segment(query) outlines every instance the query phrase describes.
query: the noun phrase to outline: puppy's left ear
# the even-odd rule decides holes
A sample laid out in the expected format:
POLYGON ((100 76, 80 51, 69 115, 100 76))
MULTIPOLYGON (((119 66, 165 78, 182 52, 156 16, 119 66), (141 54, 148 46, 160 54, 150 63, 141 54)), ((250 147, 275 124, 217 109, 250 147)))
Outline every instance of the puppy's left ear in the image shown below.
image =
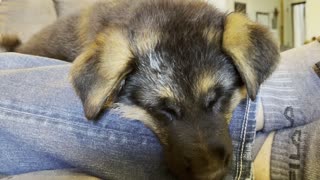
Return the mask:
POLYGON ((242 79, 246 86, 249 97, 253 100, 255 99, 259 89, 260 84, 274 71, 279 60, 279 49, 277 44, 272 37, 271 32, 265 27, 261 25, 255 23, 249 20, 245 15, 238 13, 232 13, 227 16, 225 21, 223 39, 222 45, 223 49, 232 59, 242 79))
POLYGON ((121 28, 107 28, 96 37, 94 42, 86 46, 81 54, 75 60, 72 67, 70 76, 73 86, 82 102, 87 119, 95 119, 103 107, 108 106, 114 102, 121 88, 121 83, 132 70, 133 68, 133 60, 126 34, 121 28))

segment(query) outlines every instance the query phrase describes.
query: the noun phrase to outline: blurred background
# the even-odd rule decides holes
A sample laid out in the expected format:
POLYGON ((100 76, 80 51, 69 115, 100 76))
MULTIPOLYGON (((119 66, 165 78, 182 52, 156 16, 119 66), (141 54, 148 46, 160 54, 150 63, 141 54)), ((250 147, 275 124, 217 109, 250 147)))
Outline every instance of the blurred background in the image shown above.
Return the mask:
POLYGON ((208 2, 213 4, 222 10, 229 12, 236 11, 245 13, 249 18, 266 26, 272 31, 274 35, 277 39, 281 46, 281 51, 292 48, 300 46, 313 40, 320 35, 320 0, 208 0, 208 2))
MULTIPOLYGON (((271 30, 278 41, 282 51, 292 48, 300 46, 311 41, 320 35, 320 0, 203 0, 213 4, 220 9, 226 12, 238 11, 246 14, 249 18, 266 26, 271 30)), ((30 38, 33 34, 54 21, 58 18, 68 15, 75 11, 88 6, 99 0, 0 0, 0 33, 5 33, 18 34, 23 41, 23 42, 30 38)))

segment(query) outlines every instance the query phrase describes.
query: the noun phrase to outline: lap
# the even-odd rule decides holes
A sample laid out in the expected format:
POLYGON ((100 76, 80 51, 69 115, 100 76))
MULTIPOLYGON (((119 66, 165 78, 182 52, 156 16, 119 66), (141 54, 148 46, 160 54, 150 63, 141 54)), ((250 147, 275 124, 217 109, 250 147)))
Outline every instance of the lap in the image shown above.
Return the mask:
MULTIPOLYGON (((5 154, 0 159, 0 174, 14 174, 51 169, 74 168, 103 178, 114 179, 168 179, 172 178, 165 166, 161 146, 153 133, 140 122, 123 118, 112 109, 103 113, 97 122, 87 121, 84 117, 81 103, 68 81, 69 63, 40 57, 14 54, 0 54, 0 154, 5 154)), ((229 177, 238 178, 252 177, 252 168, 251 147, 254 139, 255 125, 256 103, 246 99, 235 110, 230 126, 230 131, 234 148, 232 170, 229 177)))
POLYGON ((163 161, 161 147, 158 141, 151 131, 138 121, 128 121, 111 110, 103 114, 100 120, 96 122, 88 122, 83 115, 81 103, 71 87, 67 76, 71 64, 45 58, 37 58, 29 56, 10 56, 0 57, 0 67, 4 67, 0 72, 0 144, 0 155, 0 174, 16 174, 39 170, 69 168, 75 167, 81 170, 102 178, 119 179, 147 179, 151 177, 158 177, 158 179, 166 179, 170 178, 163 161), (29 60, 27 64, 23 62, 29 60))

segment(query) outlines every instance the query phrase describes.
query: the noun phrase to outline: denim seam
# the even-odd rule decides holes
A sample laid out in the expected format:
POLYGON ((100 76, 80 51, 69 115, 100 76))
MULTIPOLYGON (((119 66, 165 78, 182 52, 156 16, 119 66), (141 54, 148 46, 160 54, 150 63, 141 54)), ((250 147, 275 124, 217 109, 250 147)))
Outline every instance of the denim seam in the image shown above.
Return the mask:
MULTIPOLYGON (((0 108, 1 106, 7 109, 14 109, 20 112, 26 112, 30 113, 30 111, 35 112, 33 111, 38 111, 39 116, 40 115, 48 114, 52 113, 44 110, 43 111, 43 107, 39 106, 30 106, 33 108, 28 108, 28 109, 20 107, 18 109, 16 106, 12 105, 12 101, 11 103, 10 101, 5 103, 1 102, 0 104, 0 108)), ((68 111, 64 111, 63 109, 59 109, 52 107, 50 107, 50 109, 59 110, 59 114, 61 118, 68 118, 68 116, 71 116, 76 118, 83 119, 85 120, 84 116, 79 116, 79 113, 76 113, 68 111)))
POLYGON ((247 99, 246 108, 244 116, 241 134, 241 144, 239 148, 240 152, 238 153, 240 154, 239 158, 240 158, 238 162, 236 175, 235 179, 239 179, 241 178, 242 170, 242 163, 243 157, 242 157, 244 149, 245 141, 245 135, 247 127, 248 121, 249 112, 250 106, 250 101, 248 97, 247 99))
POLYGON ((50 68, 48 67, 53 68, 51 67, 56 68, 61 66, 62 67, 63 67, 69 64, 54 64, 52 65, 37 66, 35 67, 24 67, 12 69, 1 69, 0 75, 1 74, 7 74, 12 72, 15 73, 21 71, 27 71, 40 69, 45 68, 50 68))
MULTIPOLYGON (((36 114, 31 113, 27 112, 24 112, 16 110, 9 109, 2 107, 0 107, 0 111, 2 109, 4 111, 5 111, 11 115, 14 113, 19 114, 22 118, 24 114, 26 116, 33 117, 34 120, 48 119, 48 118, 58 120, 58 122, 56 123, 65 124, 69 126, 76 126, 80 128, 82 128, 89 129, 89 128, 83 125, 73 123, 71 124, 65 123, 67 122, 62 119, 55 118, 53 117, 36 114), (21 115, 22 113, 23 115, 21 115)), ((113 131, 119 132, 122 133, 129 133, 130 135, 130 132, 122 131, 115 129, 108 128, 108 130, 113 131)), ((142 136, 149 139, 154 137, 141 134, 141 136, 142 136)), ((72 128, 75 132, 78 128, 72 128)), ((98 128, 92 127, 90 129, 96 129, 98 128)), ((108 137, 106 136, 100 136, 106 138, 108 137)), ((50 123, 50 121, 45 121, 48 123, 50 123)), ((79 131, 77 132, 81 132, 83 131, 79 131)), ((90 136, 89 133, 88 136, 90 136)), ((97 135, 94 136, 97 137, 97 135)))
MULTIPOLYGON (((129 144, 127 143, 138 145, 154 144, 158 144, 157 140, 155 143, 154 138, 153 138, 149 136, 143 136, 141 141, 137 141, 130 139, 129 141, 128 139, 124 140, 123 138, 117 138, 113 140, 119 144, 129 144), (149 143, 146 143, 147 142, 149 143)), ((85 134, 88 136, 96 138, 111 139, 109 138, 115 137, 114 135, 118 132, 123 133, 127 133, 124 131, 118 131, 114 132, 109 132, 109 134, 100 135, 96 134, 93 136, 87 133, 85 134)), ((73 131, 77 133, 83 133, 87 130, 80 131, 82 130, 78 130, 78 128, 72 128, 72 132, 73 131)), ((17 116, 15 116, 9 115, 12 117, 9 119, 14 121, 17 116)), ((37 120, 36 121, 40 119, 39 117, 37 118, 33 117, 33 120, 37 120)), ((63 126, 59 127, 62 128, 63 128, 63 126)), ((28 122, 24 122, 22 123, 26 123, 28 122)), ((88 129, 90 128, 85 128, 88 129)), ((0 117, 1 119, 1 115, 0 117)), ((112 129, 111 131, 113 131, 112 129)), ((48 121, 47 122, 48 124, 48 121)))
MULTIPOLYGON (((3 107, 7 109, 14 109, 20 112, 28 112, 32 111, 33 112, 37 111, 38 112, 37 114, 41 115, 51 113, 49 112, 44 110, 43 107, 39 106, 29 106, 29 108, 28 109, 20 107, 18 109, 16 106, 12 105, 12 102, 7 102, 5 103, 1 102, 0 105, 0 107, 3 107)), ((59 110, 59 115, 61 115, 61 118, 67 118, 71 116, 77 118, 85 120, 84 116, 79 116, 79 113, 76 113, 68 111, 64 111, 63 109, 59 109, 51 107, 50 108, 55 110, 59 110), (66 117, 63 117, 64 116, 66 117)))

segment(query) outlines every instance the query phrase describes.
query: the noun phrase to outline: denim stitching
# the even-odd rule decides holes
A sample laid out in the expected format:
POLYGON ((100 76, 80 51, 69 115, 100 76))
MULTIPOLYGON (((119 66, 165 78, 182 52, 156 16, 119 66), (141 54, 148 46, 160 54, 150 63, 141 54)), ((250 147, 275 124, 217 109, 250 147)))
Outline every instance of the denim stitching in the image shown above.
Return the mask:
POLYGON ((246 109, 243 122, 241 134, 241 138, 242 142, 240 146, 239 147, 240 152, 239 161, 238 161, 236 177, 235 178, 239 180, 241 176, 242 172, 242 166, 243 154, 245 142, 245 134, 247 129, 249 112, 250 106, 250 101, 248 97, 247 98, 246 109))
MULTIPOLYGON (((108 132, 106 135, 105 133, 103 134, 97 135, 99 134, 94 134, 94 136, 93 136, 89 133, 86 133, 87 136, 89 136, 96 138, 109 139, 110 141, 116 142, 119 144, 136 144, 134 145, 140 144, 146 146, 148 143, 148 145, 153 144, 158 144, 158 141, 154 141, 154 138, 146 136, 142 137, 144 139, 140 141, 119 137, 115 137, 115 134, 119 133, 123 134, 127 133, 123 131, 118 132, 116 129, 115 132, 108 132), (113 139, 111 140, 111 138, 115 138, 113 139)), ((83 133, 87 132, 89 128, 88 128, 81 130, 78 129, 73 127, 71 130, 76 133, 83 133)), ((6 114, 11 116, 10 119, 11 121, 15 121, 17 116, 13 116, 9 114, 6 114), (16 118, 13 118, 14 117, 16 118)), ((42 119, 40 118, 33 117, 32 121, 33 120, 38 121, 42 119)), ((66 128, 63 126, 59 126, 61 127, 55 127, 58 128, 66 128)), ((28 122, 23 122, 21 123, 25 123, 29 124, 28 122)), ((1 114, 0 117, 1 119, 1 114)), ((48 122, 47 120, 46 122, 48 122)), ((111 131, 113 131, 112 129, 111 131)))
MULTIPOLYGON (((18 107, 13 104, 17 103, 15 102, 22 103, 18 101, 5 101, 5 103, 3 102, 0 103, 0 108, 1 106, 7 109, 14 109, 18 111, 29 112, 29 113, 32 112, 32 114, 36 111, 38 112, 36 113, 42 115, 53 114, 53 112, 46 111, 45 112, 44 107, 40 106, 28 105, 29 108, 26 108, 19 106, 18 107)), ((79 112, 77 113, 71 111, 73 110, 66 111, 63 109, 59 108, 59 109, 54 107, 50 107, 51 110, 56 110, 60 113, 58 114, 60 118, 66 118, 71 116, 77 118, 85 119, 84 116, 79 116, 79 112)))
MULTIPOLYGON (((15 113, 23 114, 25 116, 21 116, 23 117, 30 116, 28 117, 33 117, 34 120, 38 120, 43 121, 42 118, 46 119, 51 118, 49 119, 54 119, 58 121, 57 123, 64 124, 70 126, 70 125, 78 127, 82 129, 88 129, 88 127, 86 125, 82 125, 77 123, 72 123, 70 124, 66 122, 68 121, 63 121, 66 119, 59 119, 54 117, 46 116, 38 114, 28 113, 30 112, 24 112, 16 110, 9 109, 2 107, 0 107, 0 111, 2 109, 3 111, 9 113, 7 114, 11 115, 15 113)), ((108 130, 113 131, 124 133, 129 133, 131 132, 122 131, 112 128, 108 128, 108 130)), ((149 138, 153 139, 153 136, 145 135, 146 134, 141 134, 141 136, 146 136, 144 137, 149 139, 149 138)), ((80 132, 82 131, 76 130, 79 128, 73 128, 74 131, 80 132)), ((89 128, 92 129, 93 130, 98 128, 92 127, 89 128)), ((97 136, 96 134, 95 136, 97 136)), ((104 135, 103 137, 105 137, 104 135)))

